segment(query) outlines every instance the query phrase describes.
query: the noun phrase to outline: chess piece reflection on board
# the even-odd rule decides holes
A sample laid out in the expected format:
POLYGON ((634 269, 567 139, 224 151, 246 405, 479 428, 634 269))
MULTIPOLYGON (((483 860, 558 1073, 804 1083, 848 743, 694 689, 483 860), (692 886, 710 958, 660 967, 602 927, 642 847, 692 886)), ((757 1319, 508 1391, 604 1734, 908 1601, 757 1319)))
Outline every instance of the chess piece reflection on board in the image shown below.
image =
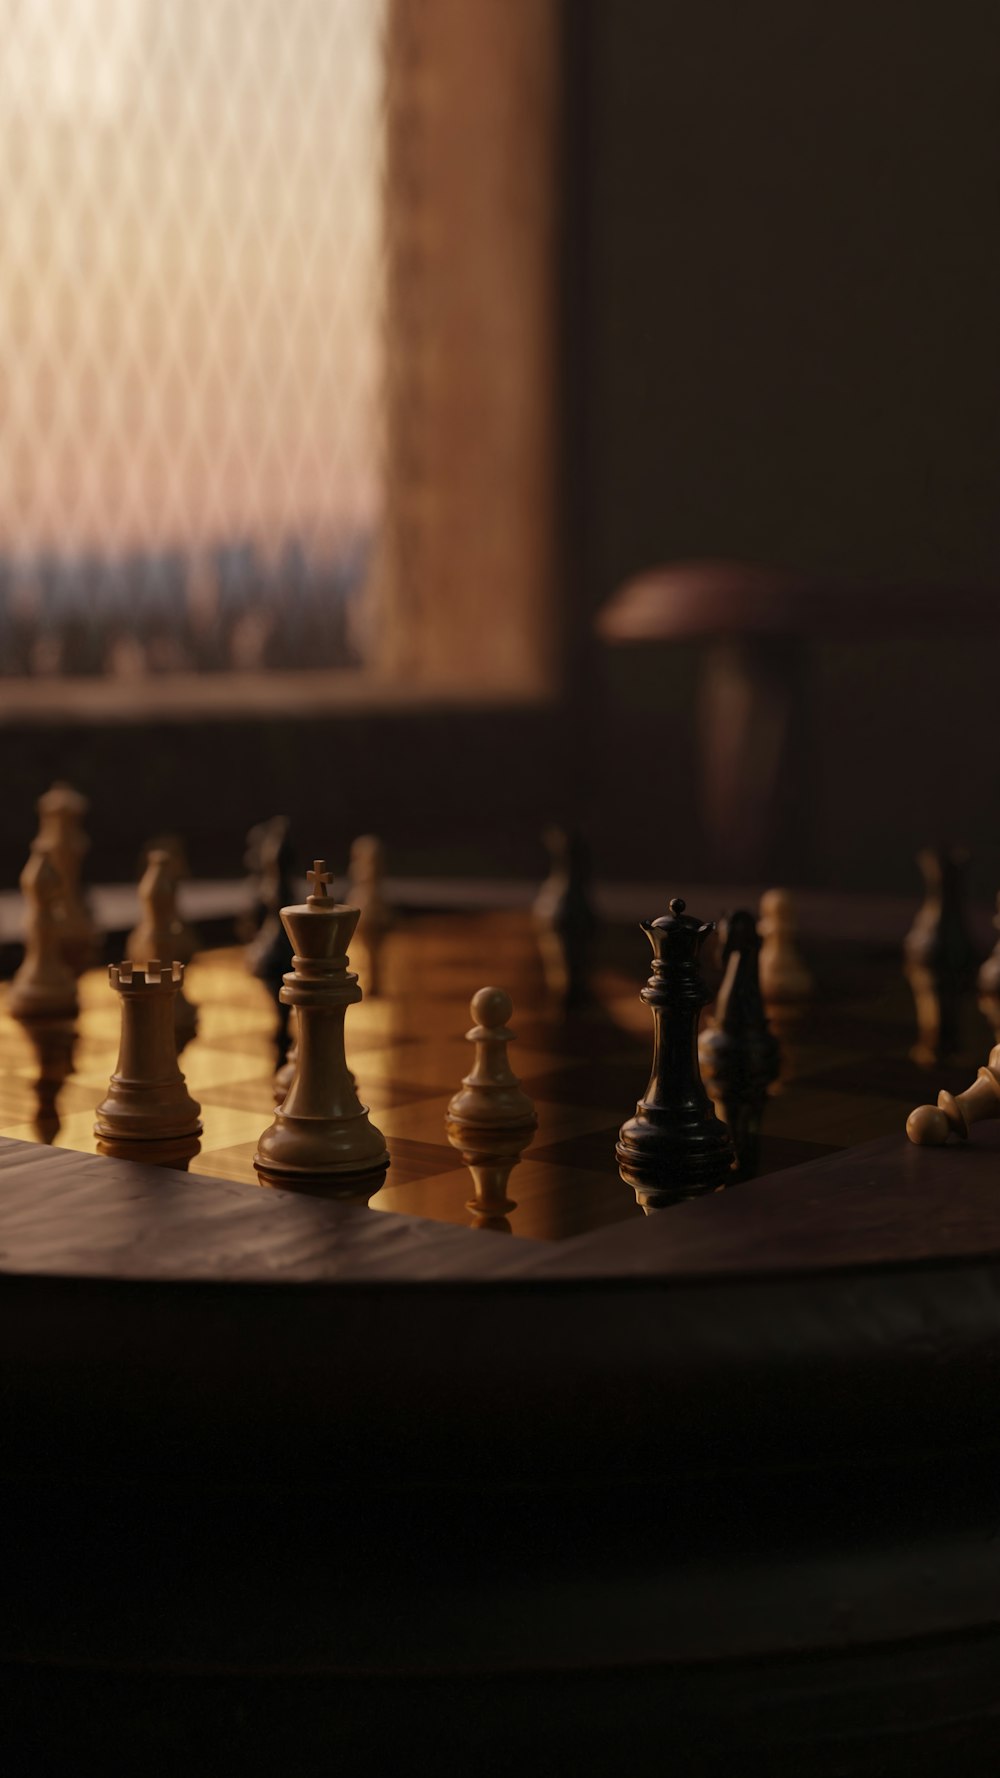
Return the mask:
POLYGON ((780 1047, 770 1028, 761 995, 758 962, 761 943, 752 913, 740 909, 724 920, 722 955, 724 973, 713 1016, 699 1038, 699 1056, 709 1090, 727 1125, 737 1158, 737 1176, 741 1179, 752 1177, 758 1167, 761 1120, 768 1092, 779 1076, 780 1047))
POLYGON ((22 1023, 32 1045, 37 1071, 32 1082, 35 1102, 34 1128, 39 1141, 51 1145, 60 1130, 59 1095, 66 1080, 73 1071, 78 1031, 74 1020, 36 1018, 22 1023))
POLYGON ((634 1188, 638 1202, 646 1212, 665 1208, 684 1198, 711 1191, 732 1182, 735 1157, 728 1131, 718 1118, 699 1074, 696 1037, 698 1016, 710 996, 698 969, 699 952, 715 925, 687 915, 682 898, 673 899, 667 915, 641 925, 654 951, 652 973, 639 998, 651 1009, 654 1025, 653 1065, 649 1082, 633 1116, 620 1129, 616 1153, 622 1178, 634 1188))
POLYGON ((326 891, 331 879, 320 859, 306 875, 313 886, 305 903, 283 907, 281 917, 292 951, 291 966, 280 989, 284 1005, 295 1008, 298 1056, 296 1073, 270 1125, 260 1137, 253 1163, 263 1184, 322 1192, 326 1195, 366 1199, 381 1187, 390 1161, 385 1141, 359 1099, 345 1056, 345 1014, 363 998, 356 973, 349 971, 347 949, 359 919, 359 909, 332 901, 326 891))
POLYGON ((587 845, 580 833, 553 825, 544 836, 550 856, 551 871, 534 900, 533 915, 548 991, 564 1012, 571 1013, 588 1005, 590 995, 589 980, 590 957, 597 924, 590 897, 590 863, 587 845))
POLYGON ((99 1154, 183 1170, 200 1149, 200 1107, 189 1093, 178 1063, 175 1029, 174 1000, 183 980, 184 965, 151 959, 140 970, 129 961, 109 967, 109 983, 120 999, 121 1031, 119 1054, 106 1096, 97 1109, 94 1126, 99 1154))
POLYGON ((978 957, 968 927, 965 909, 965 854, 950 848, 922 850, 917 859, 925 879, 925 899, 904 942, 904 969, 913 994, 917 1019, 918 1039, 910 1054, 922 1066, 932 1066, 955 1055, 961 1049, 961 1024, 963 1005, 975 981, 978 957))
POLYGON ((384 850, 381 840, 372 834, 355 838, 350 851, 346 900, 361 911, 357 934, 365 959, 364 973, 360 977, 366 998, 375 998, 384 991, 383 972, 383 952, 385 940, 394 923, 394 915, 385 898, 384 883, 384 850))
POLYGON ((87 799, 67 784, 58 781, 38 799, 39 828, 36 843, 49 854, 60 878, 61 944, 63 956, 77 977, 97 959, 97 934, 80 887, 83 859, 90 845, 83 828, 83 820, 89 806, 87 799))
POLYGON ((292 947, 282 919, 281 908, 294 902, 293 858, 288 817, 279 816, 257 826, 248 837, 247 857, 253 860, 251 885, 258 928, 246 949, 246 961, 249 972, 262 982, 274 1002, 277 1018, 275 1034, 276 1065, 279 1072, 287 1062, 291 1040, 289 1028, 290 1004, 282 998, 282 987, 285 975, 292 963, 292 947))
POLYGON ((975 1124, 1000 1117, 1000 1043, 991 1050, 987 1065, 979 1069, 976 1080, 968 1089, 956 1095, 944 1090, 939 1093, 936 1106, 922 1105, 911 1112, 906 1124, 907 1137, 917 1146, 942 1146, 952 1138, 964 1142, 975 1124))
MULTIPOLYGON (((126 941, 126 954, 134 967, 143 968, 150 959, 170 958, 187 964, 193 953, 193 935, 180 919, 177 910, 177 886, 176 867, 167 850, 148 850, 145 871, 137 889, 142 912, 140 921, 126 941)), ((174 997, 174 1013, 177 1048, 179 1054, 197 1032, 198 1011, 186 997, 182 980, 178 985, 174 997)))
POLYGON ((473 996, 470 1007, 473 1024, 465 1039, 475 1047, 474 1066, 448 1104, 445 1122, 448 1142, 460 1152, 472 1176, 475 1196, 467 1203, 475 1228, 510 1233, 508 1214, 517 1204, 508 1194, 509 1177, 536 1133, 537 1116, 533 1102, 523 1090, 509 1063, 508 1047, 515 1037, 508 1024, 513 1010, 509 995, 499 987, 483 987, 473 996))

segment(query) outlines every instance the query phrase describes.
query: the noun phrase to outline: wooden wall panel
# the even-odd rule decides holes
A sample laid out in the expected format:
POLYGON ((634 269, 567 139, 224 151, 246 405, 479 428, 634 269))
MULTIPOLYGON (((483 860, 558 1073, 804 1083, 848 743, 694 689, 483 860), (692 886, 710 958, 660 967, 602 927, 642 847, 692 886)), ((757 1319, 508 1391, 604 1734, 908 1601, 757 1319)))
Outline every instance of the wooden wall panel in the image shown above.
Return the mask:
POLYGON ((556 381, 560 0, 395 0, 390 10, 387 210, 389 367, 387 413, 390 526, 381 592, 378 656, 382 673, 443 685, 544 696, 557 681, 556 381))

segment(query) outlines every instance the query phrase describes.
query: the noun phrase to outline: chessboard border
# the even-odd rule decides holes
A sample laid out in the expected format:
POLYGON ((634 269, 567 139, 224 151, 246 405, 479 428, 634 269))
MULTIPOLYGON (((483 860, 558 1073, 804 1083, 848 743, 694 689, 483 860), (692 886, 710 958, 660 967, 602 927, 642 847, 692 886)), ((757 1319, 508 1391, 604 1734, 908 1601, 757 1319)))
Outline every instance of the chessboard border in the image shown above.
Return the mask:
POLYGON ((549 1486, 553 1475, 647 1473, 653 1452, 675 1467, 818 1462, 826 1459, 977 1448, 993 1437, 985 1414, 1000 1368, 1000 1141, 992 1130, 962 1150, 920 1151, 890 1137, 646 1217, 551 1244, 7 1140, 0 1142, 0 1336, 13 1446, 30 1466, 71 1447, 97 1475, 211 1467, 221 1476, 319 1475, 344 1462, 344 1441, 358 1482, 375 1485, 382 1442, 410 1438, 426 1481, 444 1482, 454 1467, 457 1430, 467 1428, 463 1464, 549 1486), (622 1428, 615 1444, 593 1440, 590 1417, 622 1428), (214 1402, 211 1430, 197 1403, 214 1402))

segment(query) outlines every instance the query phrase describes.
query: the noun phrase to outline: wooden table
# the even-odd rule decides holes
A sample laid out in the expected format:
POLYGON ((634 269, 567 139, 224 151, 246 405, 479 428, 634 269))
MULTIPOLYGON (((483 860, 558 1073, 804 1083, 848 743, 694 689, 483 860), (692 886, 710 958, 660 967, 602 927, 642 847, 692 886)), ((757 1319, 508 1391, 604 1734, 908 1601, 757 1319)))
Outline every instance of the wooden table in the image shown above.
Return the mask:
MULTIPOLYGON (((368 1209, 259 1189, 245 1174, 245 1117, 265 1114, 267 1007, 254 1034, 231 961, 205 964, 202 1053, 191 1051, 193 1090, 220 1114, 203 1169, 184 1176, 4 1137, 0 1146, 0 1319, 5 1433, 0 1468, 10 1541, 2 1647, 7 1731, 48 1772, 113 1730, 119 1765, 178 1771, 196 1755, 220 1770, 495 1770, 620 1772, 744 1770, 982 1772, 994 1753, 1000 1559, 994 1534, 1000 1308, 1000 1137, 988 1126, 966 1148, 918 1152, 903 1139, 897 1114, 913 1096, 906 1008, 885 965, 831 958, 826 979, 841 986, 797 1039, 799 1072, 771 1108, 774 1161, 796 1163, 735 1189, 644 1218, 608 1160, 608 1136, 644 1085, 647 1016, 615 957, 597 975, 603 1011, 565 1028, 545 1008, 527 922, 513 916, 413 924, 390 959, 391 998, 357 1017, 356 1071, 394 1154, 385 1204, 368 1209), (522 1160, 511 1234, 468 1227, 466 1170, 431 1127, 464 1062, 465 999, 486 975, 501 978, 518 1000, 519 1070, 544 1109, 534 1158, 522 1160), (210 1017, 211 971, 234 998, 210 1017)), ((109 1037, 93 982, 62 1136, 73 1138, 107 1059, 109 1037)), ((7 1052, 4 1093, 25 1093, 7 1052)))

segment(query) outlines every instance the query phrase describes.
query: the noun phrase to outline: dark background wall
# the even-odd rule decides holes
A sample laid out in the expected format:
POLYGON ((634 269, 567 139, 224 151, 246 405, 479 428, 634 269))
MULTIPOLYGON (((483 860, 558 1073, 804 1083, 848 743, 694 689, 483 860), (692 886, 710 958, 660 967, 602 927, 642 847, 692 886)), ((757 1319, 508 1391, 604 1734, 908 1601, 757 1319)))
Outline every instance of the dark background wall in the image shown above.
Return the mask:
POLYGON ((0 728, 5 797, 2 878, 17 876, 36 794, 57 773, 74 779, 95 800, 95 875, 127 874, 146 833, 174 825, 190 832, 197 869, 235 873, 248 821, 287 808, 307 834, 382 831, 401 869, 531 872, 540 865, 539 826, 565 813, 587 822, 602 875, 677 880, 717 869, 702 828, 695 767, 695 710, 703 650, 696 645, 607 651, 591 644, 592 613, 623 579, 652 564, 703 555, 762 561, 843 580, 935 583, 941 590, 941 636, 932 643, 866 642, 864 635, 822 635, 808 649, 801 850, 781 874, 848 887, 915 890, 914 849, 950 836, 974 848, 981 894, 1000 884, 1000 754, 995 743, 997 598, 986 599, 978 636, 952 634, 947 591, 960 581, 1000 590, 1000 146, 1000 10, 989 0, 845 0, 835 8, 810 0, 567 0, 568 92, 564 393, 567 456, 567 697, 549 714, 474 712, 142 727, 0 728))
POLYGON ((97 882, 130 881, 136 872, 140 847, 154 834, 172 831, 184 836, 196 876, 239 877, 248 827, 273 814, 290 814, 302 870, 315 855, 324 855, 337 875, 344 871, 351 839, 368 831, 385 837, 392 871, 402 875, 531 877, 545 873, 546 857, 541 838, 570 771, 567 722, 558 710, 396 712, 384 711, 317 717, 203 719, 185 722, 53 724, 0 728, 0 767, 5 785, 0 889, 15 883, 36 825, 34 799, 57 777, 66 777, 90 798, 88 878, 97 882))
MULTIPOLYGON (((1000 146, 1000 12, 986 0, 851 0, 829 7, 812 0, 713 0, 593 0, 587 11, 589 64, 586 349, 580 360, 591 393, 585 448, 586 599, 599 603, 621 580, 652 564, 696 556, 731 556, 844 579, 934 583, 941 588, 941 639, 917 646, 829 634, 810 649, 806 778, 811 839, 801 874, 843 884, 907 888, 914 846, 947 835, 973 845, 993 886, 1000 880, 1000 763, 995 745, 997 598, 1000 588, 1000 146), (947 589, 959 581, 990 589, 978 637, 951 635, 947 589)), ((707 856, 686 780, 696 649, 623 653, 603 666, 610 707, 597 819, 599 847, 652 863, 659 826, 664 864, 677 854, 697 870, 707 856)))
POLYGON ((850 0, 831 8, 812 0, 700 0, 595 0, 591 7, 591 480, 598 490, 592 553, 595 581, 607 587, 638 566, 668 556, 734 554, 856 576, 994 578, 1000 568, 1000 231, 998 224, 1000 16, 989 0, 850 0))

